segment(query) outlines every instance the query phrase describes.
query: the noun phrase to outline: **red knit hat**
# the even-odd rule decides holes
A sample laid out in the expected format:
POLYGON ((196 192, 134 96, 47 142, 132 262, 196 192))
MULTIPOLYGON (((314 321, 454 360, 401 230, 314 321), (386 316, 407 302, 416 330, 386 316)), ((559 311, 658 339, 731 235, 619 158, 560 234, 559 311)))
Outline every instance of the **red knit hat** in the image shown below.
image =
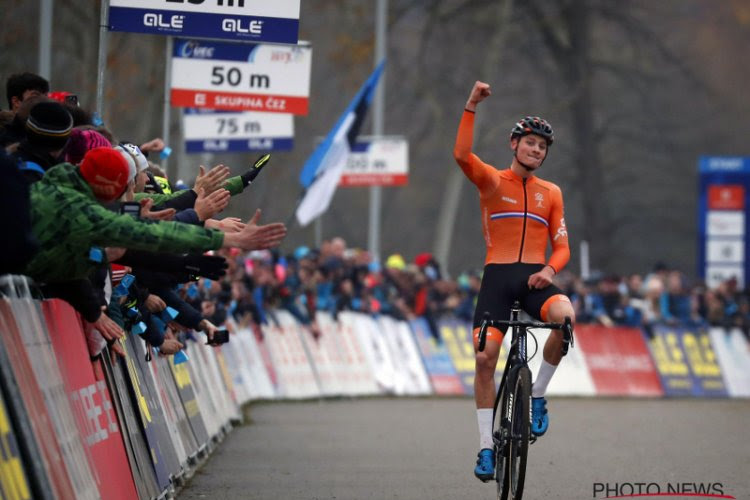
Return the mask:
POLYGON ((129 168, 127 162, 120 152, 108 147, 98 147, 88 151, 81 162, 80 169, 81 175, 91 187, 97 199, 106 202, 113 201, 122 195, 127 185, 129 168))

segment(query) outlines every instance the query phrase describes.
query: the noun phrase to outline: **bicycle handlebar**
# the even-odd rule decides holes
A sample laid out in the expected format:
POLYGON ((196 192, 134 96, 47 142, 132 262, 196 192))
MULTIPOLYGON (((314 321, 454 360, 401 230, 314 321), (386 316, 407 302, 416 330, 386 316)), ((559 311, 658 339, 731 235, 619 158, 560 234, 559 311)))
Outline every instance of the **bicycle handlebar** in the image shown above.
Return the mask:
POLYGON ((503 326, 529 328, 546 328, 554 330, 563 330, 563 346, 562 348, 563 356, 567 354, 568 346, 573 347, 574 343, 572 320, 568 316, 563 323, 558 323, 520 320, 491 320, 488 312, 484 312, 483 318, 478 335, 478 351, 483 352, 486 345, 486 340, 487 328, 503 326))

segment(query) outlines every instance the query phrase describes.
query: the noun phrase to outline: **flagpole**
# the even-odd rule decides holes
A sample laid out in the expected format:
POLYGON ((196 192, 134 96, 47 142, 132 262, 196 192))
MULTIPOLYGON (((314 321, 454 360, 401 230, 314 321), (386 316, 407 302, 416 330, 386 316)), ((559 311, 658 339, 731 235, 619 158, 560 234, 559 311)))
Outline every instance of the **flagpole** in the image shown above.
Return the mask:
MULTIPOLYGON (((368 248, 373 259, 380 261, 380 235, 382 195, 382 186, 372 186, 370 190, 368 248)), ((387 42, 387 0, 378 0, 376 8, 375 58, 374 63, 375 68, 385 59, 387 42)), ((373 104, 373 135, 375 141, 383 134, 384 122, 385 81, 376 88, 373 104)))

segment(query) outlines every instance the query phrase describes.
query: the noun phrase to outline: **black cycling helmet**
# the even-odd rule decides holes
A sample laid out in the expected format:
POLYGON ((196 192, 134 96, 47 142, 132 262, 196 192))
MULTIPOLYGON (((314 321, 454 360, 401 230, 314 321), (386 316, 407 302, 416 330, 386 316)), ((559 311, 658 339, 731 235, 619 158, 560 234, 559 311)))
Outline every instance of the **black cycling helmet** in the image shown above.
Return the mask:
POLYGON ((510 137, 511 139, 518 138, 531 134, 539 135, 544 138, 549 146, 554 142, 554 133, 552 128, 547 121, 539 117, 527 116, 516 123, 511 132, 510 137))

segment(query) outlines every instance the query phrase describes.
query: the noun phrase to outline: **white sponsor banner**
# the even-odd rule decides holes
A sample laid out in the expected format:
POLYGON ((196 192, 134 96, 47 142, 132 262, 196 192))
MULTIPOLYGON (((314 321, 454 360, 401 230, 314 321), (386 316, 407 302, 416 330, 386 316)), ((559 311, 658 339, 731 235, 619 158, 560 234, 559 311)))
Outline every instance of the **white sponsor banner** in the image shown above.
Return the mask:
POLYGON ((431 394, 431 386, 409 325, 403 321, 399 321, 387 316, 382 316, 376 321, 380 331, 384 334, 391 353, 395 368, 399 371, 402 384, 402 394, 418 395, 431 394))
POLYGON ((316 339, 313 335, 310 329, 301 325, 298 330, 301 341, 311 362, 311 366, 319 384, 321 395, 326 396, 332 396, 341 395, 342 393, 336 372, 327 351, 320 341, 320 338, 316 339))
POLYGON ((298 330, 300 326, 288 311, 278 310, 273 313, 279 324, 270 324, 263 327, 264 336, 277 374, 280 392, 284 397, 295 399, 317 397, 321 394, 310 361, 300 340, 298 330))
POLYGON ((366 360, 373 375, 380 393, 395 393, 395 386, 394 371, 384 339, 372 334, 366 324, 359 321, 359 315, 348 311, 344 311, 339 314, 338 321, 358 345, 366 360))
POLYGON ((330 359, 339 379, 342 392, 347 395, 365 395, 378 394, 379 391, 372 372, 358 340, 356 338, 351 325, 343 325, 333 319, 329 313, 318 311, 315 316, 322 333, 321 341, 328 353, 330 359))
MULTIPOLYGON (((263 358, 253 331, 248 329, 240 329, 234 337, 231 337, 230 344, 234 343, 232 347, 244 369, 242 374, 249 373, 243 376, 246 380, 246 386, 248 399, 272 399, 277 397, 272 381, 263 361, 263 358)), ((223 349, 227 346, 222 346, 223 349)))
MULTIPOLYGON (((595 396, 595 387, 581 349, 573 347, 562 360, 549 384, 547 391, 547 395, 562 395, 595 396)), ((533 333, 537 340, 537 345, 529 334, 527 344, 527 352, 530 359, 529 364, 532 374, 532 380, 535 381, 541 364, 543 347, 550 333, 549 329, 534 329, 533 333)), ((510 331, 504 337, 503 342, 504 352, 509 352, 512 335, 510 331)))
POLYGON ((175 44, 172 58, 171 101, 174 106, 217 109, 286 113, 306 115, 308 110, 312 49, 309 44, 293 46, 265 44, 236 44, 210 41, 178 40, 175 44))
POLYGON ((737 238, 727 239, 723 238, 719 239, 715 239, 708 237, 706 241, 707 249, 707 262, 712 263, 726 264, 728 263, 743 264, 745 252, 744 245, 744 239, 737 238))
POLYGON ((744 288, 745 279, 744 272, 744 264, 708 264, 706 267, 706 271, 705 275, 706 283, 709 288, 714 288, 721 284, 721 283, 733 278, 737 280, 740 289, 744 288))
POLYGON ((733 397, 750 397, 750 345, 739 329, 728 330, 714 327, 709 330, 712 348, 717 357, 728 393, 733 397))
POLYGON ((408 141, 402 137, 362 137, 357 140, 348 157, 339 184, 341 186, 367 186, 380 185, 393 186, 406 185, 408 181, 408 141))
POLYGON ((745 215, 743 211, 722 211, 715 210, 707 212, 706 236, 744 236, 745 232, 745 215))

